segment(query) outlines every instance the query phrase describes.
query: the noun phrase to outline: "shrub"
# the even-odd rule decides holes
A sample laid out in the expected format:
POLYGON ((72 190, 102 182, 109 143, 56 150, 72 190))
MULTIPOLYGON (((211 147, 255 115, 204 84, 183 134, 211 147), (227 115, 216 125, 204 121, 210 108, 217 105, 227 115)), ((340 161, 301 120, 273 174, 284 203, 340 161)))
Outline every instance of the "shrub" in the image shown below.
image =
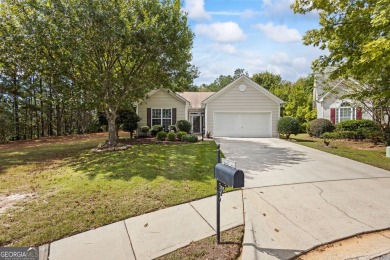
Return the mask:
POLYGON ((155 129, 159 131, 157 132, 163 131, 163 127, 160 125, 154 125, 153 124, 152 129, 155 129))
POLYGON ((187 136, 187 140, 185 141, 190 142, 197 142, 198 141, 198 137, 196 135, 190 134, 188 135, 187 136))
POLYGON ((187 133, 190 133, 191 129, 191 125, 192 126, 190 122, 186 120, 178 120, 176 124, 177 128, 179 131, 183 131, 187 133))
POLYGON ((175 134, 177 131, 177 127, 174 125, 169 125, 168 129, 171 133, 173 131, 175 134))
POLYGON ((300 132, 303 133, 307 133, 308 131, 308 129, 309 123, 305 122, 301 124, 300 128, 300 132))
POLYGON ((177 134, 177 136, 178 140, 182 140, 182 136, 187 134, 187 133, 183 131, 179 131, 177 134))
POLYGON ((167 133, 163 131, 161 131, 157 133, 157 139, 161 141, 164 141, 167 137, 167 133))
POLYGON ((157 130, 159 129, 152 129, 154 128, 150 129, 149 134, 153 137, 155 137, 156 136, 158 132, 161 132, 157 130))
POLYGON ((183 142, 187 142, 188 138, 187 134, 185 134, 181 136, 180 140, 183 142))
POLYGON ((168 132, 167 139, 170 141, 175 141, 177 136, 176 135, 175 133, 171 132, 169 134, 168 132))
POLYGON ((326 132, 322 134, 321 137, 321 138, 326 139, 340 139, 340 137, 339 133, 335 132, 326 132))
POLYGON ((287 135, 286 136, 286 138, 289 139, 290 135, 293 134, 297 135, 300 131, 300 126, 298 120, 295 119, 295 118, 288 116, 280 118, 277 124, 277 130, 279 134, 287 135))
POLYGON ((322 138, 327 139, 356 139, 357 133, 354 131, 344 131, 340 132, 327 132, 321 135, 322 138))
POLYGON ((330 120, 324 119, 315 119, 309 123, 308 132, 310 136, 320 137, 323 133, 328 132, 332 132, 334 131, 334 127, 330 120))
POLYGON ((142 126, 141 125, 140 130, 142 133, 147 134, 148 133, 150 129, 149 126, 142 126))
POLYGON ((358 130, 363 128, 368 129, 379 130, 381 129, 379 124, 377 122, 370 120, 362 119, 364 120, 349 120, 341 122, 337 124, 336 125, 336 131, 358 131, 358 130))

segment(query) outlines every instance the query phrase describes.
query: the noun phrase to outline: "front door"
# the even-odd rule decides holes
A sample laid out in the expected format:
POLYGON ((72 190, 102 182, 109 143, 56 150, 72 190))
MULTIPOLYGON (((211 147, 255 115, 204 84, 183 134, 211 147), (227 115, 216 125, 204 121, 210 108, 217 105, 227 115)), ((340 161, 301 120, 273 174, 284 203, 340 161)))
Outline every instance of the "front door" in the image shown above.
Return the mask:
POLYGON ((190 116, 190 121, 192 125, 192 132, 195 133, 201 133, 201 113, 191 113, 190 116))

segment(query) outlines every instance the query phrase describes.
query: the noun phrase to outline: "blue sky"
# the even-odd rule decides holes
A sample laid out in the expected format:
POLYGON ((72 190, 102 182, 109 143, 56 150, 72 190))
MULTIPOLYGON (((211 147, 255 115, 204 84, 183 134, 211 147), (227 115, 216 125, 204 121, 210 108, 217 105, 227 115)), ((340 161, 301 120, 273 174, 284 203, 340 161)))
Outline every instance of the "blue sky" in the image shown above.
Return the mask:
POLYGON ((267 71, 281 75, 283 79, 293 81, 303 76, 307 76, 311 71, 311 62, 322 54, 320 50, 311 46, 302 45, 302 37, 306 31, 318 27, 318 15, 313 13, 305 15, 294 14, 289 6, 294 0, 185 0, 183 9, 188 13, 189 23, 195 35, 193 52, 193 64, 199 68, 200 76, 194 81, 198 85, 214 81, 220 75, 233 75, 235 69, 240 68, 249 72, 250 76, 256 73, 267 71))

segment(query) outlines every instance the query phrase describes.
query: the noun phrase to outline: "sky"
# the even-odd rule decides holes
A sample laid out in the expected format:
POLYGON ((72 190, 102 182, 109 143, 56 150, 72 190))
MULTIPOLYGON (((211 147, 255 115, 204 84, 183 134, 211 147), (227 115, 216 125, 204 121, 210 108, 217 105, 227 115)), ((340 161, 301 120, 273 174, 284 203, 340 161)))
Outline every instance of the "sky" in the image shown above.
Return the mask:
POLYGON ((192 64, 198 68, 200 75, 195 81, 196 86, 204 83, 208 84, 214 81, 219 75, 233 75, 235 69, 240 68, 248 72, 250 76, 257 73, 266 71, 281 75, 284 80, 294 81, 311 73, 311 62, 324 53, 316 47, 303 45, 302 38, 308 30, 318 28, 318 15, 314 13, 304 15, 294 14, 290 7, 293 0, 185 0, 183 8, 188 14, 189 25, 195 35, 192 53, 193 57, 192 64))

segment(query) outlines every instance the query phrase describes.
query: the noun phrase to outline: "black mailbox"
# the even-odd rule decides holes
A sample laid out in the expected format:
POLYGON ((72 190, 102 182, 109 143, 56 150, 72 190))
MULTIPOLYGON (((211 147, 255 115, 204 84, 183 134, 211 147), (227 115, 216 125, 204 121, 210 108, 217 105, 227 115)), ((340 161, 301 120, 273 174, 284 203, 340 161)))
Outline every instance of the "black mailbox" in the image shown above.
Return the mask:
POLYGON ((239 188, 244 187, 244 175, 243 171, 231 167, 223 164, 221 163, 217 163, 214 170, 214 177, 221 182, 227 186, 229 186, 235 188, 239 188))

